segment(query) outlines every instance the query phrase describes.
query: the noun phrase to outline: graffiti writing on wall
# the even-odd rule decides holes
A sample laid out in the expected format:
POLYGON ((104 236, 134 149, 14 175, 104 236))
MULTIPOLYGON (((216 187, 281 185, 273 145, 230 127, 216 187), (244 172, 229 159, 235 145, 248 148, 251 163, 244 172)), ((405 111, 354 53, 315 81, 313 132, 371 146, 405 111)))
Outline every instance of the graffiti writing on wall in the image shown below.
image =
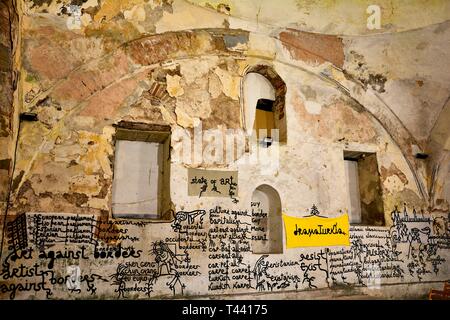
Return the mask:
POLYGON ((264 292, 313 289, 344 285, 378 287, 385 284, 421 282, 448 278, 448 256, 450 245, 450 233, 447 216, 409 212, 405 207, 401 213, 396 207, 392 213, 392 227, 350 226, 350 246, 284 249, 284 254, 253 253, 255 241, 266 241, 271 232, 261 220, 269 214, 255 204, 248 210, 216 206, 212 208, 176 212, 170 222, 162 223, 134 220, 107 220, 91 215, 27 213, 19 216, 7 224, 7 253, 1 262, 0 281, 0 297, 6 299, 34 297, 40 298, 109 297, 128 299, 186 295, 264 292))
POLYGON ((89 295, 95 295, 97 292, 97 284, 101 282, 109 281, 101 275, 94 273, 85 274, 79 277, 80 286, 72 287, 68 284, 72 279, 73 274, 62 274, 60 270, 55 269, 52 262, 43 265, 37 261, 41 259, 53 261, 53 259, 87 259, 83 252, 75 252, 68 250, 63 252, 45 251, 36 252, 32 247, 26 249, 12 250, 6 257, 2 263, 2 268, 0 274, 0 293, 7 295, 10 299, 14 299, 19 293, 28 292, 38 293, 42 291, 47 299, 51 298, 55 290, 58 286, 67 288, 71 292, 81 293, 81 284, 89 295))
POLYGON ((286 235, 286 247, 289 248, 314 246, 318 247, 329 246, 335 246, 340 245, 347 246, 350 244, 349 235, 349 219, 347 213, 338 217, 332 218, 313 216, 299 218, 286 215, 283 215, 283 220, 285 225, 286 235))
POLYGON ((404 282, 407 277, 409 282, 422 281, 426 275, 437 275, 445 263, 450 241, 450 233, 448 229, 448 217, 430 217, 418 216, 415 210, 409 215, 406 206, 401 214, 396 206, 391 215, 393 224, 390 229, 379 227, 351 227, 351 248, 329 252, 330 277, 333 283, 342 283, 346 284, 355 283, 365 285, 376 280, 378 285, 382 283, 404 282))
POLYGON ((210 170, 194 169, 190 168, 188 171, 188 196, 207 197, 228 197, 232 199, 233 203, 238 203, 237 195, 238 193, 238 171, 224 171, 210 170))

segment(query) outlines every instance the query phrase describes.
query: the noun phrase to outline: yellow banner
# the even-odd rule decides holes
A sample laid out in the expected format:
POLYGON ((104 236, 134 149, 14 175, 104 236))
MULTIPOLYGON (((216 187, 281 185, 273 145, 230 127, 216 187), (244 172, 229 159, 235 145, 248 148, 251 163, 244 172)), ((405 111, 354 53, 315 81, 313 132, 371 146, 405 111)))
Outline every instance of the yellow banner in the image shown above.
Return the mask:
POLYGON ((349 229, 349 222, 348 213, 336 218, 330 218, 314 216, 300 218, 292 217, 283 214, 283 218, 285 226, 286 236, 286 242, 287 248, 319 246, 350 246, 349 229))

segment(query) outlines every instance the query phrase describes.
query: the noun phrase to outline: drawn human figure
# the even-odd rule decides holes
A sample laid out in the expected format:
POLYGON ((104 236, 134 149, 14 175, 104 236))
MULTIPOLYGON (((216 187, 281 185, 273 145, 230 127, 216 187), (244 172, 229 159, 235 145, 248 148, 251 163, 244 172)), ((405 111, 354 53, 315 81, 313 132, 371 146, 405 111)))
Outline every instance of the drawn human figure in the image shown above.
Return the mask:
POLYGON ((196 217, 200 216, 200 224, 204 223, 203 222, 203 217, 206 213, 206 211, 204 210, 194 210, 189 212, 185 211, 178 211, 175 215, 175 217, 171 225, 171 226, 175 232, 176 231, 180 232, 180 231, 182 227, 182 222, 187 221, 188 225, 194 223, 196 217))
POLYGON ((400 265, 395 265, 397 266, 393 266, 392 272, 392 276, 395 278, 400 278, 401 276, 402 280, 404 278, 403 274, 404 272, 400 265))
POLYGON ((436 217, 438 218, 434 218, 432 224, 433 232, 436 236, 440 236, 445 235, 448 231, 448 221, 443 217, 436 217))
POLYGON ((253 273, 256 280, 256 289, 259 291, 265 291, 266 289, 265 284, 266 280, 262 278, 265 276, 267 277, 268 261, 263 260, 269 256, 267 255, 262 255, 257 261, 253 270, 253 273))
POLYGON ((181 229, 181 222, 185 221, 187 218, 188 213, 184 211, 180 211, 175 214, 175 217, 171 225, 174 231, 180 231, 181 229))
POLYGON ((303 283, 307 282, 308 283, 308 287, 311 289, 318 288, 313 283, 316 278, 313 276, 309 276, 309 272, 307 271, 305 271, 304 274, 304 278, 302 282, 303 283))
POLYGON ((119 264, 117 268, 116 273, 110 276, 110 279, 111 277, 113 281, 112 283, 113 285, 117 285, 119 287, 114 291, 118 293, 118 298, 125 298, 126 278, 125 272, 127 268, 124 264, 119 264))
POLYGON ((201 189, 199 195, 199 199, 202 195, 202 193, 206 192, 208 187, 207 181, 205 180, 201 187, 201 189))
POLYGON ((173 278, 167 284, 171 290, 172 289, 175 295, 175 287, 177 283, 180 285, 182 291, 183 291, 184 285, 181 283, 180 276, 177 270, 177 262, 182 262, 170 248, 167 244, 162 241, 158 241, 153 244, 152 252, 155 256, 155 261, 157 262, 158 266, 157 276, 160 277, 160 276, 173 275, 173 278), (162 273, 165 267, 166 273, 162 273))
POLYGON ((358 280, 358 284, 365 286, 365 285, 362 280, 363 272, 363 266, 359 264, 357 264, 354 271, 356 275, 358 280))
POLYGON ((405 242, 408 235, 408 228, 405 223, 401 222, 394 224, 391 228, 391 238, 393 243, 395 244, 403 242, 405 242))
POLYGON ((214 179, 209 182, 211 182, 213 186, 211 190, 212 191, 217 193, 221 193, 217 188, 217 184, 216 186, 217 180, 214 179))
POLYGON ((351 242, 351 249, 353 256, 354 260, 357 257, 360 263, 364 263, 365 257, 364 253, 365 254, 367 250, 367 246, 364 244, 363 243, 361 239, 357 239, 351 242))
POLYGON ((412 244, 415 242, 421 244, 422 242, 421 237, 420 239, 420 234, 425 234, 428 240, 428 238, 431 232, 431 230, 429 227, 425 227, 421 229, 415 228, 411 228, 411 230, 408 235, 409 248, 407 257, 409 258, 411 254, 412 248, 412 244))
POLYGON ((438 247, 439 246, 433 243, 429 243, 424 245, 424 250, 426 251, 427 255, 427 259, 429 259, 436 255, 437 253, 438 247))

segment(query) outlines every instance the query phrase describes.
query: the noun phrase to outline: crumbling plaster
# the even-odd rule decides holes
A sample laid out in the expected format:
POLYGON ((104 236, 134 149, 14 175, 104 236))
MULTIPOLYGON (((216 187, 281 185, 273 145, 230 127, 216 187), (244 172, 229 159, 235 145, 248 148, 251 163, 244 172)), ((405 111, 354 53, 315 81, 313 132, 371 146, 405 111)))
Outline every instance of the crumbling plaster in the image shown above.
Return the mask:
MULTIPOLYGON (((351 26, 345 34, 338 21, 326 26, 316 18, 318 9, 288 1, 277 11, 267 1, 260 4, 257 18, 247 16, 255 3, 228 2, 229 10, 212 2, 206 9, 182 0, 78 1, 35 1, 18 1, 22 40, 18 44, 23 58, 14 65, 21 72, 15 105, 17 112, 37 112, 39 121, 22 123, 19 134, 8 215, 12 217, 23 212, 60 212, 98 215, 104 218, 110 218, 114 147, 114 124, 122 120, 170 125, 172 129, 171 197, 175 210, 195 210, 220 204, 227 207, 229 202, 203 199, 194 200, 185 193, 187 167, 220 167, 239 171, 239 208, 245 210, 257 185, 267 183, 279 191, 285 212, 295 214, 307 211, 313 203, 329 216, 337 215, 347 210, 343 158, 343 149, 377 152, 387 225, 393 224, 389 213, 403 202, 416 209, 448 211, 448 148, 438 160, 441 168, 434 180, 430 178, 433 167, 414 157, 417 151, 427 152, 430 145, 437 154, 443 144, 436 136, 449 134, 442 117, 448 113, 443 106, 449 97, 448 52, 450 29, 443 9, 445 2, 433 4, 425 25, 415 25, 404 17, 409 11, 390 16, 391 24, 383 34, 374 35, 359 26, 360 21, 347 20, 351 26), (241 82, 247 68, 258 64, 268 65, 277 72, 286 84, 287 144, 280 146, 280 167, 273 177, 261 175, 259 167, 241 164, 247 155, 229 164, 186 164, 176 152, 182 146, 176 134, 199 127, 223 130, 241 128, 241 82), (295 12, 291 20, 282 25, 275 23, 285 11, 295 12), (304 25, 291 23, 300 19, 304 25)), ((331 17, 337 17, 342 8, 332 14, 326 10, 331 17)), ((158 233, 170 232, 167 224, 158 233)), ((359 3, 351 11, 361 10, 359 3)), ((196 288, 189 294, 201 294, 196 288)))
MULTIPOLYGON (((238 109, 239 80, 246 66, 260 63, 277 65, 276 70, 283 76, 282 68, 290 70, 286 73, 287 82, 294 68, 301 73, 292 85, 288 84, 288 96, 299 89, 304 91, 310 89, 310 82, 319 81, 311 96, 301 93, 296 96, 293 105, 303 103, 307 111, 297 108, 295 112, 307 116, 307 123, 314 123, 314 117, 324 117, 328 111, 322 108, 330 98, 322 91, 329 90, 336 96, 342 95, 333 86, 352 98, 379 122, 394 140, 409 167, 409 185, 426 203, 429 199, 425 167, 413 157, 412 145, 420 145, 407 128, 408 120, 396 115, 392 105, 404 111, 396 101, 389 105, 385 102, 400 96, 394 89, 380 92, 379 88, 363 81, 373 74, 397 74, 392 79, 388 76, 386 85, 400 77, 414 76, 404 64, 394 64, 398 59, 390 59, 378 51, 388 49, 399 57, 403 43, 420 41, 439 28, 441 37, 445 35, 446 28, 432 26, 416 31, 365 37, 338 37, 318 38, 305 34, 307 42, 330 41, 337 43, 345 58, 343 63, 327 57, 324 48, 318 47, 301 61, 296 53, 305 49, 283 38, 229 29, 209 29, 192 32, 167 32, 160 35, 141 36, 136 39, 118 39, 111 30, 100 35, 96 33, 103 23, 111 23, 111 19, 121 12, 132 9, 136 11, 137 1, 125 2, 118 5, 106 2, 94 16, 88 9, 83 13, 93 16, 91 23, 78 30, 68 30, 64 22, 67 18, 61 9, 70 2, 54 3, 50 1, 40 4, 24 2, 24 53, 22 79, 23 89, 23 111, 39 112, 42 125, 27 124, 23 127, 14 180, 17 194, 25 182, 34 175, 35 166, 40 162, 65 160, 72 163, 70 170, 80 167, 84 168, 82 174, 96 174, 93 182, 101 178, 110 184, 111 174, 107 159, 113 153, 109 146, 112 130, 107 126, 121 118, 132 120, 151 120, 174 125, 177 121, 181 127, 190 128, 212 116, 211 98, 220 97, 219 82, 224 96, 238 109), (162 79, 151 79, 150 73, 159 65, 169 64, 165 82, 168 87, 168 96, 162 105, 156 106, 143 97, 162 79), (88 129, 99 134, 106 131, 101 137, 103 154, 83 156, 93 148, 80 145, 79 133, 72 130, 88 129), (223 35, 243 38, 245 43, 237 42, 235 47, 227 48, 223 35), (99 157, 102 166, 90 164, 92 157, 99 157), (207 78, 203 76, 213 69, 214 73, 207 78), (230 56, 220 58, 221 67, 216 54, 230 56)), ((327 141, 360 139, 351 128, 343 132, 336 125, 334 111, 329 125, 323 118, 321 127, 306 125, 305 130, 323 130, 326 136, 331 126, 336 134, 327 141)), ((164 16, 186 12, 193 8, 182 1, 154 3, 150 1, 140 6, 165 7, 164 16)), ((219 13, 201 9, 203 21, 216 21, 219 13)), ((403 190, 396 178, 382 177, 395 186, 387 186, 388 190, 403 190)), ((305 119, 287 116, 291 127, 303 126, 305 119)), ((294 39, 303 39, 302 31, 289 30, 284 33, 294 39)), ((306 140, 304 133, 298 137, 291 128, 288 135, 295 141, 306 140)), ((107 210, 106 202, 89 199, 100 210, 107 210)), ((82 9, 99 8, 98 3, 91 1, 82 4, 82 9)), ((155 23, 164 23, 164 18, 144 17, 155 23)), ((419 117, 424 120, 436 118, 436 112, 430 112, 430 117, 419 117)), ((443 79, 438 91, 442 92, 447 80, 443 79)), ((422 53, 422 57, 431 63, 433 58, 422 53)), ((226 127, 236 128, 237 119, 226 127)), ((136 23, 142 22, 144 18, 138 14, 136 23)), ((134 16, 127 13, 125 20, 129 20, 134 16)), ((435 106, 441 101, 432 93, 435 98, 435 106)), ((415 55, 402 55, 403 60, 415 55)), ((38 194, 46 192, 38 187, 38 194)), ((224 122, 229 117, 218 117, 224 122)), ((67 186, 59 193, 70 190, 67 186)), ((98 189, 90 197, 98 195, 98 189)), ((355 102, 351 100, 350 105, 355 107, 355 102)), ((435 73, 445 68, 437 68, 435 73)))

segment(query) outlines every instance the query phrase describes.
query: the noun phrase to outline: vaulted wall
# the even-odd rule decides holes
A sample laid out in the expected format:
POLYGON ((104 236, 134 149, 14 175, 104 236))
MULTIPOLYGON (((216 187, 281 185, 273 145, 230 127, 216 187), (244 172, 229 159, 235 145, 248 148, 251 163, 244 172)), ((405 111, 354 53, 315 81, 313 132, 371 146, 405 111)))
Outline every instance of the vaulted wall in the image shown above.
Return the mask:
MULTIPOLYGON (((443 12, 425 25, 413 26, 410 22, 390 16, 400 29, 386 26, 384 32, 370 33, 354 22, 347 34, 304 18, 308 28, 292 24, 282 25, 267 20, 266 10, 271 6, 262 1, 262 20, 247 17, 248 9, 240 4, 212 4, 206 8, 183 0, 141 1, 34 1, 12 2, 2 7, 2 18, 17 16, 2 35, 1 64, 3 102, 0 171, 3 219, 0 289, 1 298, 150 298, 299 291, 322 288, 339 291, 343 286, 354 292, 405 297, 403 289, 393 289, 392 283, 414 288, 411 296, 420 297, 437 281, 448 279, 449 240, 448 133, 448 98, 450 89, 448 71, 449 23, 443 12), (299 218, 317 211, 325 217, 337 217, 349 210, 343 151, 374 154, 381 194, 384 225, 351 225, 349 247, 287 248, 284 228, 282 252, 263 252, 266 238, 280 232, 270 232, 270 225, 280 226, 265 219, 272 208, 251 199, 256 189, 263 184, 278 192, 282 213, 299 218), (164 196, 170 207, 159 219, 113 218, 112 188, 116 142, 125 123, 128 129, 160 132, 170 127, 170 188, 164 196), (281 143, 258 149, 259 159, 252 159, 257 144, 245 132, 243 81, 249 70, 264 75, 275 88, 274 114, 283 126, 281 143), (225 137, 243 138, 241 145, 227 144, 225 137), (257 253, 253 253, 254 241, 262 241, 257 253), (19 278, 15 267, 26 273, 19 278), (416 154, 429 154, 425 160, 416 154), (365 290, 374 285, 377 291, 365 290)), ((370 210, 374 187, 361 199, 370 210)), ((294 14, 304 16, 304 7, 294 14)), ((360 3, 351 10, 361 12, 360 3)))

